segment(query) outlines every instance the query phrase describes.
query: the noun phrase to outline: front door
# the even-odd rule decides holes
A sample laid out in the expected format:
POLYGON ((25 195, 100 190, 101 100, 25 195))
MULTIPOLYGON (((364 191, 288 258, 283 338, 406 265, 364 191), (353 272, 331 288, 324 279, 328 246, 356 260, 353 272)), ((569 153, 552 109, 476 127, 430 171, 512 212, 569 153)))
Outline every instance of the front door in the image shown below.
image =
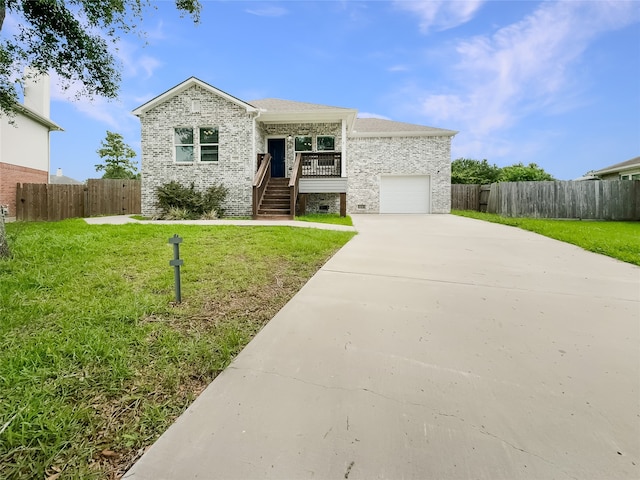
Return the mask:
POLYGON ((268 153, 272 156, 271 163, 271 176, 279 178, 285 177, 285 138, 275 138, 273 139, 268 139, 268 153))

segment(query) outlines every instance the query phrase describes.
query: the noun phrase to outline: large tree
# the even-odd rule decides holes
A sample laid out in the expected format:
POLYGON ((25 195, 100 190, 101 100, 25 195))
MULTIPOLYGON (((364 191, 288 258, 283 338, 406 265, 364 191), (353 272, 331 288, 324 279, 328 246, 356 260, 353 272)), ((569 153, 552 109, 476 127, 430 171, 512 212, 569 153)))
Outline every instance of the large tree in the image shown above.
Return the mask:
POLYGON ((555 180, 553 176, 545 171, 543 168, 534 163, 525 166, 521 163, 520 163, 502 168, 499 176, 498 181, 503 182, 535 181, 551 181, 555 180))
POLYGON ((500 174, 500 168, 493 164, 489 164, 486 159, 480 160, 462 158, 458 158, 451 163, 451 182, 454 184, 489 184, 497 181, 500 174))
MULTIPOLYGON (((83 87, 79 93, 90 97, 95 95, 111 98, 116 98, 121 78, 118 64, 109 49, 109 43, 115 43, 121 33, 141 32, 136 23, 142 21, 144 12, 151 5, 149 0, 0 0, 0 32, 7 12, 18 18, 18 31, 13 37, 0 39, 0 112, 14 113, 17 99, 16 80, 23 79, 25 66, 35 75, 55 71, 63 81, 63 88, 68 88, 72 83, 79 82, 83 87)), ((194 22, 198 22, 201 5, 199 0, 175 0, 177 10, 192 16, 194 22)))
POLYGON ((125 143, 122 135, 117 133, 107 131, 107 136, 101 143, 101 148, 96 151, 104 163, 95 165, 96 171, 100 171, 105 170, 102 178, 109 179, 134 179, 139 178, 137 167, 133 160, 136 156, 135 152, 129 145, 125 143))
POLYGON ((488 184, 496 182, 539 181, 555 180, 550 173, 545 172, 543 168, 534 163, 527 165, 520 163, 500 168, 494 164, 489 164, 487 160, 479 160, 463 158, 459 158, 451 162, 451 182, 454 184, 488 184))

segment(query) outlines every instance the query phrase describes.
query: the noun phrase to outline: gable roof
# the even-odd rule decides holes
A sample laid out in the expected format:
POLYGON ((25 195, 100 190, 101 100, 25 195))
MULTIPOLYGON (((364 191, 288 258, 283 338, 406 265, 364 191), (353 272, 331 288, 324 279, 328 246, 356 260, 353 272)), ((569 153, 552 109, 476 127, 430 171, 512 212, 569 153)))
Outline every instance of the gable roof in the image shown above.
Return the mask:
POLYGON ((133 110, 132 113, 137 116, 145 113, 158 105, 163 103, 186 90, 194 86, 198 86, 211 93, 219 96, 243 108, 248 112, 258 112, 254 106, 208 84, 193 76, 188 79, 159 95, 133 110))
POLYGON ((70 177, 64 175, 50 174, 49 177, 49 183, 52 184, 83 184, 84 182, 79 181, 70 177))
POLYGON ((346 119, 348 131, 351 129, 357 114, 357 110, 348 108, 331 106, 288 100, 273 98, 251 100, 250 104, 256 107, 260 110, 259 118, 261 122, 268 123, 280 123, 293 122, 316 121, 338 122, 346 119))
POLYGON ((273 98, 269 98, 265 99, 255 100, 248 102, 266 112, 285 112, 292 113, 311 112, 309 111, 318 112, 335 110, 340 111, 345 111, 352 110, 342 107, 336 107, 310 103, 288 100, 273 98))
POLYGON ((596 175, 611 173, 619 172, 629 170, 640 167, 640 156, 638 156, 626 161, 615 164, 593 172, 596 175))
POLYGON ((443 129, 414 124, 399 122, 377 118, 357 118, 352 132, 352 136, 356 137, 405 136, 448 136, 452 137, 458 133, 457 131, 443 129))
POLYGON ((134 115, 139 116, 195 85, 238 105, 250 112, 256 112, 260 122, 268 123, 333 122, 346 121, 348 135, 355 137, 379 137, 383 136, 408 137, 447 136, 452 137, 459 132, 443 129, 376 118, 357 118, 357 109, 339 107, 274 98, 259 99, 248 102, 243 101, 192 76, 183 82, 159 95, 133 110, 134 115))

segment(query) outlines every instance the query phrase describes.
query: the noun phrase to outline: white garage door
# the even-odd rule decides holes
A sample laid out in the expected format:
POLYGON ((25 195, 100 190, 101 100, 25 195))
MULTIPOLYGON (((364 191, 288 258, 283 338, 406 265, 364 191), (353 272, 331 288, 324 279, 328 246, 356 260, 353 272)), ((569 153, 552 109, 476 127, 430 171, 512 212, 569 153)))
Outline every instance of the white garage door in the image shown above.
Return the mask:
POLYGON ((380 189, 380 213, 430 213, 430 176, 409 175, 407 176, 381 176, 380 189))

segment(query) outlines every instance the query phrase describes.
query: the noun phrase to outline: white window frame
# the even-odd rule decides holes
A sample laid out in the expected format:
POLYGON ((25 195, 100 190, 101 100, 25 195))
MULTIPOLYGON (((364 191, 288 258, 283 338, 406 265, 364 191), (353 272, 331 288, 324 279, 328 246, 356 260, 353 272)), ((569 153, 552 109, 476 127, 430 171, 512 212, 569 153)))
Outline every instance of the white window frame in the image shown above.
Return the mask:
POLYGON ((294 138, 294 151, 295 153, 302 152, 313 152, 313 136, 311 135, 296 135, 294 138), (311 140, 310 150, 298 150, 296 147, 297 142, 295 141, 299 138, 310 138, 311 140))
POLYGON ((195 163, 210 164, 218 164, 220 160, 220 131, 219 127, 207 126, 186 126, 175 126, 172 130, 173 155, 174 163, 181 165, 191 165, 195 163), (200 132, 201 129, 208 129, 217 130, 218 134, 218 143, 201 143, 200 132), (202 146, 216 146, 218 147, 216 160, 207 161, 207 160, 202 161, 202 146), (176 130, 191 130, 193 143, 178 143, 176 130), (178 160, 178 156, 177 151, 178 147, 191 147, 192 151, 192 160, 178 160))
POLYGON ((199 126, 198 131, 199 153, 198 158, 200 162, 210 164, 219 162, 220 147, 219 146, 220 139, 219 138, 220 132, 218 127, 206 126, 199 126), (214 143, 201 143, 201 131, 208 129, 217 131, 218 142, 214 143), (213 146, 217 147, 216 154, 216 160, 203 160, 203 151, 202 147, 207 147, 209 146, 213 146))
POLYGON ((319 152, 336 152, 335 146, 336 144, 336 136, 334 135, 317 135, 316 138, 316 151, 319 152), (319 143, 318 140, 321 138, 332 138, 333 140, 333 149, 322 149, 322 151, 319 147, 319 143))
POLYGON ((195 152, 196 154, 195 136, 193 127, 181 126, 177 126, 172 129, 173 143, 173 148, 174 162, 178 164, 191 164, 195 163, 196 157, 195 152), (178 138, 177 130, 189 130, 190 128, 192 135, 192 143, 177 143, 178 138), (178 160, 178 156, 177 151, 178 147, 191 147, 192 151, 192 160, 178 160))

